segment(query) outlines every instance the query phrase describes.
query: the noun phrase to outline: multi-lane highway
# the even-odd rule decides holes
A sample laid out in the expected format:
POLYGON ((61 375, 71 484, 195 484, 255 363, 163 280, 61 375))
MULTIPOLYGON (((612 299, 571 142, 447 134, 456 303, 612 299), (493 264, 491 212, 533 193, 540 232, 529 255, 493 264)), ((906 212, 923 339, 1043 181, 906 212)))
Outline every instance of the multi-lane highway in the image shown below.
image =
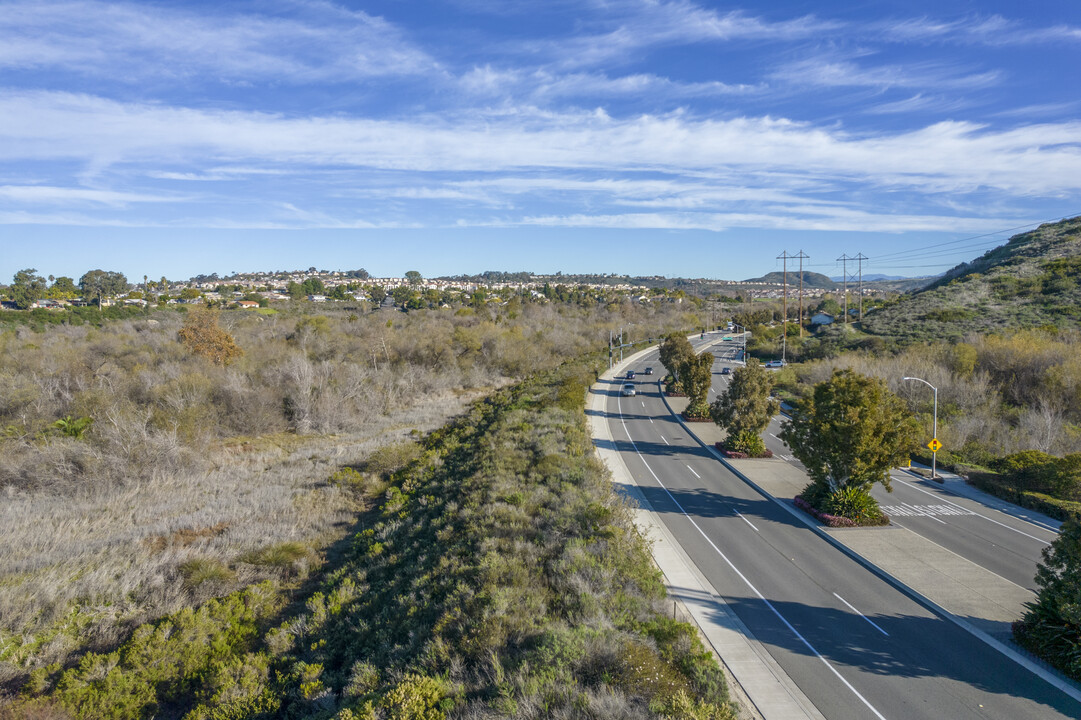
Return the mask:
MULTIPOLYGON (((1037 524, 993 510, 973 500, 955 495, 931 483, 925 483, 902 471, 894 471, 891 475, 893 493, 876 484, 872 494, 895 524, 908 529, 1022 587, 1035 591, 1036 564, 1043 550, 1056 538, 1055 528, 1037 524)), ((710 349, 715 355, 713 398, 724 391, 731 376, 720 374, 724 366, 735 367, 730 360, 736 351, 735 343, 723 343, 710 349)), ((767 447, 777 456, 798 467, 802 467, 779 437, 783 420, 779 417, 773 420, 763 435, 767 447)))
MULTIPOLYGON (((621 381, 611 382, 605 409, 614 441, 636 483, 689 558, 800 689, 827 718, 1081 718, 1081 703, 1018 665, 949 620, 941 618, 814 534, 781 506, 749 487, 694 441, 666 409, 655 382, 639 382, 637 397, 620 396, 621 381)), ((635 369, 660 365, 654 350, 635 363, 635 369)))

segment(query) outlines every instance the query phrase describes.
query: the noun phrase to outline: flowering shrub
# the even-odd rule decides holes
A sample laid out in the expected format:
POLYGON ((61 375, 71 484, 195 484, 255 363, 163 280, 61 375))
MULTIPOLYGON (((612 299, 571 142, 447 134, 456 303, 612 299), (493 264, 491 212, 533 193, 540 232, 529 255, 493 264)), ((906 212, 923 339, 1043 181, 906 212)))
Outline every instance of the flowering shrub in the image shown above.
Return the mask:
POLYGON ((856 527, 857 523, 851 519, 818 511, 800 496, 796 496, 793 501, 796 506, 823 522, 829 527, 856 527))

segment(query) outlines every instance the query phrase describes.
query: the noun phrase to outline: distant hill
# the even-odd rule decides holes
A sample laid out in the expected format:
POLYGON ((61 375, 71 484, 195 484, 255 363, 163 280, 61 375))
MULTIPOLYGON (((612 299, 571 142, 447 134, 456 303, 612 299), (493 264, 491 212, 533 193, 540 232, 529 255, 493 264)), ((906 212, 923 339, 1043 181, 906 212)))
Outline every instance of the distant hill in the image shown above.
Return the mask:
MULTIPOLYGON (((910 293, 924 288, 937 280, 941 275, 927 276, 908 278, 875 280, 870 282, 865 281, 865 286, 869 286, 876 289, 892 293, 910 293)), ((849 284, 851 289, 851 281, 849 284)))
MULTIPOLYGON (((827 276, 819 273, 803 271, 803 283, 805 287, 819 288, 832 290, 837 288, 839 285, 827 276)), ((769 283, 780 284, 784 282, 784 273, 778 271, 769 273, 759 278, 748 279, 743 282, 747 283, 769 283)), ((796 271, 788 272, 788 277, 787 281, 790 286, 799 283, 800 272, 796 271)))
MULTIPOLYGON (((888 280, 904 280, 910 278, 903 276, 879 274, 865 274, 861 277, 864 282, 868 282, 888 280)), ((835 276, 830 278, 833 282, 841 283, 845 280, 843 276, 835 276)))
POLYGON ((1081 217, 1041 226, 1033 231, 1012 237, 1007 243, 970 262, 956 266, 924 289, 901 297, 897 302, 866 315, 863 326, 869 333, 906 338, 960 338, 966 333, 1052 325, 1058 328, 1081 328, 1081 217))

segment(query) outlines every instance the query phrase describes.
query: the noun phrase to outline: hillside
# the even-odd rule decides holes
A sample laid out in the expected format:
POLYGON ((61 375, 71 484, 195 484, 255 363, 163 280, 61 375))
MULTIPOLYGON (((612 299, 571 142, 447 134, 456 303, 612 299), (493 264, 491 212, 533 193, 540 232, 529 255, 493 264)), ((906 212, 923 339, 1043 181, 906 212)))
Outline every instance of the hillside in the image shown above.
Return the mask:
MULTIPOLYGON (((825 275, 813 272, 806 271, 802 273, 804 287, 819 288, 831 290, 838 288, 839 284, 835 282, 825 275)), ((784 282, 784 273, 775 271, 758 278, 747 279, 744 283, 769 283, 780 284, 784 282)), ((800 273, 793 271, 788 273, 788 286, 798 285, 800 273)))
POLYGON ((973 261, 955 267, 921 291, 901 297, 897 302, 867 315, 863 326, 866 331, 878 335, 926 339, 958 338, 969 332, 987 332, 1011 328, 1027 328, 1051 325, 1060 329, 1081 327, 1081 222, 1081 217, 1041 226, 1030 232, 1018 235, 973 261))

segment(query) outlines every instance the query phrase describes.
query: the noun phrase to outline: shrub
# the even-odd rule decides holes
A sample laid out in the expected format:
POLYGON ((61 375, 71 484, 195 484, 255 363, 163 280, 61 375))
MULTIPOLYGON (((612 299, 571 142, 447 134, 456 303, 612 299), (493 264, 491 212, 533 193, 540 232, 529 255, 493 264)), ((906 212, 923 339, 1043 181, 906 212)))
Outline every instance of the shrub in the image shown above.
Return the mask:
POLYGON ((253 565, 268 567, 287 571, 291 574, 298 576, 306 575, 309 567, 315 560, 314 552, 307 544, 291 541, 268 545, 257 550, 246 553, 240 557, 241 561, 253 565))
POLYGON ((188 313, 183 326, 178 333, 179 339, 190 351, 205 358, 218 365, 228 365, 243 355, 243 351, 236 343, 231 335, 219 327, 217 311, 206 308, 199 308, 188 313))
POLYGON ((1014 626, 1014 635, 1018 642, 1076 680, 1081 678, 1081 553, 1081 522, 1072 517, 1062 527, 1059 537, 1048 547, 1043 550, 1043 561, 1039 564, 1035 580, 1038 587, 1036 602, 1028 604, 1028 611, 1022 621, 1014 626))
POLYGON ((185 562, 180 565, 179 570, 185 581, 185 585, 192 589, 208 584, 222 586, 232 583, 236 576, 234 572, 218 560, 207 558, 197 558, 185 562))
POLYGON ((444 720, 448 711, 453 705, 453 700, 448 697, 450 691, 444 680, 411 673, 406 676, 382 698, 382 704, 391 720, 444 720))

